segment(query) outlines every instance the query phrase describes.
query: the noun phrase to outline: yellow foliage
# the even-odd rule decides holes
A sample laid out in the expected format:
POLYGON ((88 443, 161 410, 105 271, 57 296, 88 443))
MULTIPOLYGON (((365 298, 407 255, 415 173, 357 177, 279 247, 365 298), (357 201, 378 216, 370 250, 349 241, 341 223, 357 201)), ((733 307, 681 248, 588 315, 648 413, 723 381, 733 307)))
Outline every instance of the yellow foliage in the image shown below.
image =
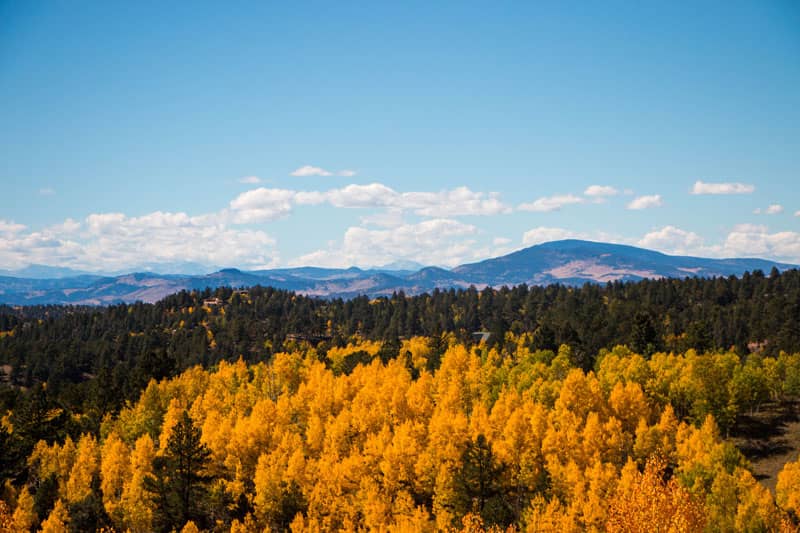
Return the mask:
POLYGON ((583 530, 577 523, 574 518, 560 502, 556 497, 547 503, 540 495, 533 499, 530 506, 523 516, 523 520, 525 524, 525 532, 530 533, 578 533, 583 530))
POLYGON ((41 533, 64 533, 67 529, 67 525, 69 522, 69 517, 67 509, 60 498, 56 502, 54 507, 45 521, 41 525, 41 533))
MULTIPOLYGON (((784 517, 767 490, 758 484, 722 437, 714 416, 698 417, 697 399, 707 392, 704 371, 727 373, 738 363, 728 354, 655 354, 648 361, 620 347, 602 355, 595 374, 572 367, 570 349, 563 345, 557 354, 528 351, 526 336, 509 335, 503 349, 467 348, 448 335, 441 339, 448 346, 435 373, 426 369, 435 343, 422 336, 404 340, 398 357, 384 364, 378 357, 380 342, 359 341, 327 351, 328 366, 307 344, 295 351, 275 354, 269 363, 221 362, 214 372, 195 367, 172 379, 149 383, 138 401, 124 407, 116 418, 103 421, 103 443, 85 435, 76 443, 37 444, 29 460, 34 480, 55 476, 62 501, 46 523, 50 530, 68 521, 65 505, 90 495, 93 477, 99 475, 103 504, 117 531, 145 532, 153 529, 153 505, 143 481, 152 473, 152 461, 165 445, 183 411, 188 409, 212 455, 206 471, 214 477, 215 489, 234 502, 247 501, 254 511, 230 526, 234 532, 285 529, 296 531, 357 530, 394 531, 491 531, 490 513, 472 509, 479 500, 466 480, 470 442, 484 434, 492 462, 487 471, 495 472, 504 524, 510 520, 527 531, 701 531, 707 521, 722 530, 761 530, 781 527, 784 517)), ((797 513, 800 466, 791 462, 779 476, 778 502, 784 511, 797 513)), ((30 491, 22 490, 13 517, 16 527, 31 528, 37 520, 30 491)))
POLYGON ((75 461, 70 473, 66 488, 66 501, 70 503, 79 502, 89 497, 92 493, 92 481, 99 473, 99 459, 100 451, 96 439, 91 435, 83 435, 79 440, 77 448, 75 461))
POLYGON ((736 473, 739 497, 739 503, 736 514, 735 523, 735 531, 776 531, 780 526, 781 516, 772 496, 768 489, 757 482, 750 472, 740 468, 736 473))
POLYGON ((639 473, 632 462, 623 470, 619 485, 611 501, 606 529, 609 533, 622 532, 638 533, 644 531, 658 531, 680 533, 691 533, 702 531, 705 526, 705 511, 702 504, 697 500, 684 488, 679 485, 674 478, 664 481, 664 462, 658 459, 653 459, 647 463, 644 473, 639 473))
POLYGON ((9 507, 4 500, 0 500, 0 532, 9 532, 13 531, 14 524, 11 511, 9 507))
POLYGON ((777 502, 780 507, 787 511, 793 512, 796 516, 800 516, 800 460, 784 464, 784 466, 777 477, 776 496, 777 502))
POLYGON ((200 533, 200 531, 194 522, 190 520, 185 524, 181 530, 181 533, 200 533))
POLYGON ((31 455, 28 459, 28 463, 39 478, 43 479, 54 476, 58 484, 60 495, 65 498, 67 493, 67 485, 76 457, 77 450, 75 445, 71 438, 67 437, 62 445, 55 443, 50 447, 43 441, 39 441, 36 445, 31 455))
POLYGON ((419 370, 425 367, 432 352, 431 344, 431 340, 426 337, 415 336, 402 342, 400 354, 410 353, 410 362, 413 368, 415 368, 419 370))
POLYGON ((134 533, 149 531, 151 527, 152 515, 152 505, 149 496, 145 490, 145 480, 152 472, 152 463, 156 453, 155 444, 148 434, 144 434, 136 442, 130 460, 130 479, 124 484, 120 505, 123 516, 123 524, 117 524, 131 529, 134 533))
POLYGON ((118 523, 122 520, 120 503, 122 498, 124 485, 130 478, 131 470, 130 459, 131 451, 125 443, 120 439, 116 433, 112 433, 106 440, 102 448, 100 471, 101 479, 101 489, 103 496, 103 503, 107 513, 118 523))
POLYGON ((12 516, 14 530, 19 531, 31 531, 39 519, 35 511, 34 504, 35 506, 34 498, 26 486, 19 494, 16 507, 12 516))

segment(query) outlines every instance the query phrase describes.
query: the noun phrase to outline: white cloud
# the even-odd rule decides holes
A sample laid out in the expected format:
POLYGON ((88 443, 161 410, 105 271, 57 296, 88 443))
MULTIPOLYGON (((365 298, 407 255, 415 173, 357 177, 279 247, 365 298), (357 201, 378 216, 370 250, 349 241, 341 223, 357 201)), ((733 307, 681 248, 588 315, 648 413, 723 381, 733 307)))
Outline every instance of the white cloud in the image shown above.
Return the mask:
POLYGON ((66 218, 65 221, 59 224, 53 225, 45 229, 46 232, 49 232, 55 235, 63 235, 67 236, 76 234, 82 227, 81 223, 70 218, 66 218))
POLYGON ((17 268, 33 263, 65 266, 93 271, 125 270, 146 263, 185 261, 206 264, 230 265, 257 268, 272 264, 277 260, 274 238, 262 231, 239 229, 228 227, 224 214, 217 213, 193 217, 181 212, 174 213, 157 211, 138 217, 129 217, 121 213, 99 213, 88 215, 83 223, 70 219, 37 231, 25 231, 16 225, 9 224, 14 231, 3 232, 0 224, 0 267, 17 268))
POLYGON ((91 232, 97 234, 101 233, 107 229, 114 230, 120 226, 125 219, 125 215, 121 213, 105 213, 101 214, 92 214, 87 217, 86 222, 88 227, 91 232))
POLYGON ((524 233, 522 240, 523 245, 530 246, 547 242, 575 238, 582 239, 586 239, 588 235, 561 228, 551 227, 536 227, 524 233))
POLYGON ((571 194, 565 195, 557 195, 549 197, 542 197, 530 203, 525 203, 518 206, 518 209, 523 211, 544 212, 549 212, 559 210, 563 207, 568 205, 584 203, 586 201, 582 198, 571 194))
POLYGON ((239 183, 248 184, 257 184, 261 183, 262 180, 257 176, 247 176, 239 179, 239 183))
POLYGON ((504 237, 495 237, 492 242, 493 242, 493 245, 498 246, 505 246, 511 243, 512 239, 504 237))
POLYGON ((473 192, 465 186, 437 192, 408 192, 400 193, 380 183, 372 183, 364 185, 351 184, 340 189, 333 189, 323 193, 297 193, 312 195, 316 201, 326 201, 335 207, 354 208, 384 207, 412 211, 419 215, 437 217, 464 215, 490 215, 510 212, 510 208, 501 202, 497 193, 473 192))
POLYGON ((704 194, 718 195, 733 194, 748 194, 755 191, 755 186, 749 184, 725 182, 709 183, 697 180, 695 183, 690 193, 697 195, 704 194))
POLYGON ((381 183, 351 184, 341 188, 324 191, 297 191, 280 189, 258 188, 241 194, 230 203, 236 223, 247 223, 268 221, 283 217, 290 213, 294 205, 318 205, 326 203, 339 208, 385 208, 411 211, 421 216, 432 217, 444 217, 466 215, 493 215, 511 212, 510 208, 501 201, 498 193, 475 192, 465 187, 435 192, 407 192, 401 193, 381 183))
POLYGON ((605 197, 614 196, 620 192, 612 186, 591 185, 583 193, 585 196, 601 198, 605 197))
POLYGON ((334 189, 330 190, 325 193, 325 200, 335 207, 348 208, 385 207, 395 206, 397 202, 398 193, 392 189, 380 183, 365 184, 367 185, 352 184, 340 189, 334 189))
POLYGON ((795 212, 794 215, 796 217, 800 217, 800 210, 799 210, 795 212))
POLYGON ((501 201, 498 193, 475 192, 463 186, 454 189, 435 192, 409 192, 401 194, 397 200, 395 206, 402 209, 409 209, 420 215, 440 217, 445 216, 474 215, 491 215, 508 213, 512 210, 501 201))
POLYGON ((427 220, 414 224, 406 224, 388 229, 370 229, 362 227, 351 227, 347 229, 341 243, 333 243, 326 249, 306 254, 290 261, 291 266, 314 265, 333 267, 345 267, 355 265, 364 267, 379 264, 385 264, 399 260, 410 260, 425 264, 438 264, 452 266, 472 260, 484 258, 486 250, 477 249, 473 236, 478 232, 475 226, 450 219, 440 218, 427 220))
POLYGON ((331 176, 332 173, 322 168, 308 165, 304 165, 290 173, 291 176, 299 177, 320 176, 331 176))
POLYGON ((622 237, 618 235, 600 231, 587 232, 570 230, 565 228, 540 226, 531 229, 525 232, 522 237, 522 242, 523 246, 531 246, 548 242, 569 239, 577 239, 601 242, 620 243, 630 244, 631 240, 622 237))
POLYGON ((780 259, 795 262, 800 261, 800 233, 788 231, 770 233, 765 225, 742 224, 734 227, 725 240, 723 247, 724 255, 734 257, 752 257, 756 256, 780 259))
POLYGON ((275 220, 288 215, 292 209, 292 203, 296 193, 290 190, 267 188, 262 187, 242 193, 229 203, 234 213, 234 222, 243 224, 275 220))
POLYGON ((627 204, 627 209, 632 210, 640 210, 652 208, 659 207, 663 205, 662 199, 660 195, 644 195, 636 198, 627 204))
POLYGON ((783 206, 776 204, 772 204, 765 209, 759 208, 753 209, 753 214, 758 215, 763 214, 768 215, 772 215, 779 214, 783 212, 783 206))
POLYGON ((675 255, 694 255, 704 250, 704 240, 696 233, 684 230, 671 225, 669 225, 660 229, 649 232, 636 242, 636 245, 645 248, 652 249, 675 255))
POLYGON ((672 226, 667 226, 649 233, 636 242, 636 245, 678 255, 691 255, 703 257, 758 257, 796 263, 800 262, 800 233, 788 231, 771 233, 765 225, 741 224, 733 227, 719 244, 709 244, 698 234, 672 226))
POLYGON ((15 223, 12 221, 8 221, 0 218, 0 234, 15 234, 20 232, 26 229, 25 225, 15 223))
POLYGON ((39 189, 39 194, 43 196, 51 196, 56 194, 56 192, 53 188, 47 187, 39 189))
POLYGON ((702 257, 758 257, 800 264, 800 233, 789 231, 770 233, 766 226, 760 225, 742 224, 732 228, 720 243, 709 243, 700 234, 671 225, 655 229, 638 238, 623 237, 602 232, 583 232, 554 227, 538 227, 525 232, 522 239, 524 247, 562 239, 580 239, 633 245, 674 255, 686 255, 702 257))
POLYGON ((304 165, 290 173, 291 176, 299 177, 322 176, 328 176, 353 177, 358 173, 355 170, 349 169, 344 169, 334 172, 319 167, 308 165, 304 165))

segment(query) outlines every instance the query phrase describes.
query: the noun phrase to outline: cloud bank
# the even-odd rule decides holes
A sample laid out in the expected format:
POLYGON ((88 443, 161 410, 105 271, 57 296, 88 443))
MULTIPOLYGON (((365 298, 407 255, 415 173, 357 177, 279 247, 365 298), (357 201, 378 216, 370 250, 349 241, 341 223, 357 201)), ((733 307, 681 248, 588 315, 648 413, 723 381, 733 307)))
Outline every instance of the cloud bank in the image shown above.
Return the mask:
POLYGON ((663 202, 660 195, 656 194, 657 195, 648 195, 637 197, 626 205, 627 209, 632 210, 643 210, 662 206, 663 202))
POLYGON ((324 169, 323 168, 310 165, 304 165, 291 172, 290 175, 295 177, 326 176, 352 177, 356 175, 356 171, 349 169, 344 169, 336 172, 332 172, 324 169))
MULTIPOLYGON (((145 264, 192 262, 256 269, 282 265, 375 266, 398 260, 409 260, 429 264, 451 266, 507 253, 516 248, 570 238, 630 244, 674 254, 716 257, 759 256, 790 262, 800 262, 800 234, 793 231, 774 231, 763 225, 742 224, 734 226, 712 244, 699 234, 675 224, 664 225, 637 236, 539 226, 524 232, 516 239, 507 239, 508 227, 489 224, 497 233, 485 231, 473 218, 466 222, 459 217, 489 217, 519 212, 549 213, 575 205, 596 204, 624 193, 609 185, 589 185, 581 195, 564 194, 541 197, 513 208, 496 192, 475 191, 464 186, 436 191, 399 191, 381 182, 353 184, 322 190, 307 190, 259 186, 236 195, 220 211, 196 215, 179 212, 156 211, 136 217, 119 212, 92 213, 81 219, 69 219, 37 230, 10 220, 0 219, 0 268, 19 268, 31 264, 61 265, 83 270, 111 272, 145 264), (320 207, 364 212, 345 226, 340 237, 291 259, 280 259, 277 238, 263 226, 291 216, 296 211, 320 207)), ((664 203, 659 193, 628 198, 625 205, 630 211, 661 207, 664 203)), ((700 182, 694 186, 705 194, 726 194, 752 187, 739 184, 711 184, 700 182)), ((773 204, 756 212, 775 215, 785 211, 781 204, 773 204)), ((315 167, 300 167, 309 176, 329 171, 315 167)), ((258 184, 261 178, 251 175, 240 179, 241 183, 258 184)))
POLYGON ((718 195, 741 194, 749 194, 755 192, 755 186, 749 184, 725 182, 709 183, 701 181, 696 181, 691 191, 692 194, 697 195, 718 195))

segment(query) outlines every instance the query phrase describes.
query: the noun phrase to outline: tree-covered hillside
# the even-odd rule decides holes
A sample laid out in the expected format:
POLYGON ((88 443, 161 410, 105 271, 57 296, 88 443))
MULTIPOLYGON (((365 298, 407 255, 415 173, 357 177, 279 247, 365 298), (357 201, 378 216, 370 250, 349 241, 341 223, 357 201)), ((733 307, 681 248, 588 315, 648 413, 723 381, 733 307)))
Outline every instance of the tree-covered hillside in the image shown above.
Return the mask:
POLYGON ((209 365, 241 358, 248 362, 266 360, 298 339, 311 341, 322 355, 332 346, 343 346, 353 337, 383 341, 396 348, 399 339, 420 335, 436 337, 451 332, 463 343, 472 343, 474 331, 490 331, 489 344, 501 343, 506 332, 529 333, 531 349, 555 349, 563 343, 572 346, 574 363, 585 369, 591 368, 598 350, 625 343, 639 352, 732 349, 743 355, 755 350, 770 355, 800 347, 800 270, 766 276, 758 272, 738 278, 662 280, 569 287, 561 286, 439 291, 409 298, 400 293, 390 298, 338 300, 312 299, 281 290, 255 287, 244 293, 228 289, 200 292, 181 292, 154 304, 119 305, 103 308, 45 306, 20 308, 0 307, 0 362, 11 374, 12 383, 26 387, 47 381, 51 388, 67 387, 83 398, 93 398, 92 377, 99 377, 110 402, 132 397, 152 378, 171 377, 195 364, 209 365))
POLYGON ((791 461, 777 479, 777 500, 757 482, 746 459, 726 437, 737 432, 740 420, 767 405, 792 406, 800 397, 800 271, 717 279, 660 280, 573 288, 558 286, 433 292, 422 296, 342 300, 313 299, 270 288, 177 293, 156 304, 119 305, 106 308, 38 307, 0 309, 0 473, 6 518, 18 527, 168 531, 190 525, 217 531, 353 529, 430 530, 479 523, 532 530, 632 530, 637 525, 686 517, 676 531, 755 531, 797 527, 799 466, 791 461), (658 495, 644 502, 640 494, 658 495))

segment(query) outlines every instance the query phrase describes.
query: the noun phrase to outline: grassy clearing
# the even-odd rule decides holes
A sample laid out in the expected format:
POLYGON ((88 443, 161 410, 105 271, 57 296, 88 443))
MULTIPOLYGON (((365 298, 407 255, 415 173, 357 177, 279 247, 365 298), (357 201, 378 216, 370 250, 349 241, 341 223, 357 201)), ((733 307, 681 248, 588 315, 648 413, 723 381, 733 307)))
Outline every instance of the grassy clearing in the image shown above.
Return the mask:
POLYGON ((732 433, 733 441, 751 462, 755 476, 774 493, 778 473, 787 462, 796 460, 800 452, 800 402, 768 403, 757 413, 750 415, 741 415, 737 420, 735 429, 732 433))

